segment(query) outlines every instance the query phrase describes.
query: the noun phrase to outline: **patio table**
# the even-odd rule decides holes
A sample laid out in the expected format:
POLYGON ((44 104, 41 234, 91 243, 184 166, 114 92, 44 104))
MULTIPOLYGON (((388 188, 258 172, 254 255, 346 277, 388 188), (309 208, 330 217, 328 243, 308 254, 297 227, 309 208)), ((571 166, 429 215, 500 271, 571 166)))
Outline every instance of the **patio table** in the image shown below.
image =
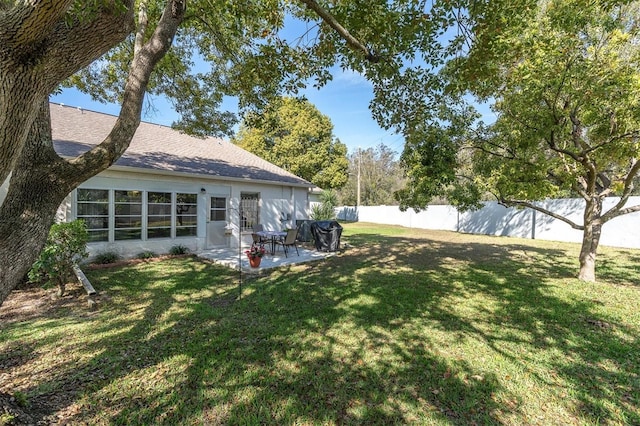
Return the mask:
POLYGON ((271 245, 271 254, 273 255, 275 252, 276 241, 283 239, 287 234, 286 232, 278 231, 259 231, 255 233, 262 238, 269 240, 271 245))

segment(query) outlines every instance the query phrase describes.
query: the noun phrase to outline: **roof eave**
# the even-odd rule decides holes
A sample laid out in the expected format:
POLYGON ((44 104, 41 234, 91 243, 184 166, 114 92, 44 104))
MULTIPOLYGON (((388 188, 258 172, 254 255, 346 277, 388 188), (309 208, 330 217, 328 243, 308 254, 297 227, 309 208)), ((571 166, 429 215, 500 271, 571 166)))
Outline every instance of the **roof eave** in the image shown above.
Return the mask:
POLYGON ((288 186, 303 188, 310 188, 316 186, 310 183, 302 183, 267 180, 251 178, 242 178, 191 173, 166 170, 148 169, 127 166, 113 165, 106 170, 113 171, 133 172, 154 175, 177 177, 184 177, 193 179, 214 180, 232 182, 248 182, 264 184, 288 186))

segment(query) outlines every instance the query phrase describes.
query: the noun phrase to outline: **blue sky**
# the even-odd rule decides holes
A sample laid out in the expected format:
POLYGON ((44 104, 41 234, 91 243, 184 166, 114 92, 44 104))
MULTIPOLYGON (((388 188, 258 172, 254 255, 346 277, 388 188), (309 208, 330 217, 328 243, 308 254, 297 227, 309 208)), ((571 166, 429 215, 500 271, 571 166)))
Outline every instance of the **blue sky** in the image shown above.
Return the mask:
MULTIPOLYGON (((346 144, 350 153, 354 152, 359 148, 364 149, 377 146, 381 143, 400 154, 403 148, 404 140, 401 136, 380 128, 371 116, 368 105, 373 96, 371 84, 363 77, 355 73, 338 71, 334 74, 334 79, 321 89, 310 88, 302 92, 318 109, 322 113, 330 118, 334 126, 334 134, 342 143, 346 144)), ((74 89, 65 89, 61 94, 53 96, 49 99, 53 102, 100 112, 117 115, 120 108, 118 104, 104 104, 92 101, 90 97, 74 89)), ((148 113, 143 112, 143 121, 151 122, 164 125, 170 125, 178 116, 171 108, 170 104, 161 99, 153 99, 153 104, 156 111, 148 113)), ((233 101, 225 102, 224 107, 232 111, 237 111, 237 106, 233 101)))
MULTIPOLYGON (((309 88, 301 92, 322 113, 330 118, 334 127, 334 136, 347 146, 350 153, 384 144, 398 155, 402 152, 404 145, 404 137, 393 132, 382 129, 371 116, 368 106, 373 96, 371 84, 359 74, 334 67, 333 80, 329 82, 321 89, 309 88)), ((51 97, 51 101, 77 107, 117 115, 120 109, 118 104, 104 104, 92 101, 90 97, 81 93, 74 89, 66 89, 61 94, 51 97)), ((312 41, 317 36, 317 23, 300 21, 288 15, 285 20, 286 24, 281 31, 280 37, 293 43, 312 41)), ((178 117, 168 102, 162 99, 152 99, 154 111, 150 113, 143 112, 143 121, 170 126, 178 117)), ((485 122, 492 122, 495 118, 487 106, 479 106, 485 122)), ((223 109, 237 113, 237 103, 233 101, 223 103, 223 109)))

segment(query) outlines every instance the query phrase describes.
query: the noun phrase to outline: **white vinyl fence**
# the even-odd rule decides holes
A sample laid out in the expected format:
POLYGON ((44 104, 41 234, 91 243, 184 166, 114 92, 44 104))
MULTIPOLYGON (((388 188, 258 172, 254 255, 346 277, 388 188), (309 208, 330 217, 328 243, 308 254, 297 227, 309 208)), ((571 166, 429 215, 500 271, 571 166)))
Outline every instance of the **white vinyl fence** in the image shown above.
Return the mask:
MULTIPOLYGON (((402 213, 397 206, 341 207, 337 209, 337 219, 342 220, 398 225, 411 228, 455 231, 466 233, 516 237, 581 243, 582 239, 582 231, 574 229, 564 222, 530 209, 507 208, 495 202, 486 202, 482 209, 472 212, 459 212, 452 206, 435 205, 429 206, 427 210, 417 213, 410 209, 402 213)), ((627 248, 640 248, 640 211, 615 218, 604 225, 600 242, 602 245, 627 248)), ((538 202, 542 207, 569 218, 581 225, 585 200, 577 199, 555 199, 538 202)), ((617 203, 618 198, 611 197, 604 200, 603 211, 605 212, 617 203)), ((629 207, 640 204, 640 197, 631 197, 625 206, 629 207)))

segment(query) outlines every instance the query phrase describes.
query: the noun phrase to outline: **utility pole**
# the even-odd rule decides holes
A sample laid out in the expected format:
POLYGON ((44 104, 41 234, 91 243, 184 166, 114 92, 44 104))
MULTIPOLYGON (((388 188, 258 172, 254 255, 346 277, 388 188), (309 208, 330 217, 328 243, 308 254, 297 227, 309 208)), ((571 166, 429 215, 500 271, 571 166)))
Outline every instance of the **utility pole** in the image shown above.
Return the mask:
POLYGON ((358 148, 358 158, 357 179, 357 198, 356 207, 359 207, 361 203, 361 194, 360 190, 361 182, 361 150, 359 146, 358 148))

